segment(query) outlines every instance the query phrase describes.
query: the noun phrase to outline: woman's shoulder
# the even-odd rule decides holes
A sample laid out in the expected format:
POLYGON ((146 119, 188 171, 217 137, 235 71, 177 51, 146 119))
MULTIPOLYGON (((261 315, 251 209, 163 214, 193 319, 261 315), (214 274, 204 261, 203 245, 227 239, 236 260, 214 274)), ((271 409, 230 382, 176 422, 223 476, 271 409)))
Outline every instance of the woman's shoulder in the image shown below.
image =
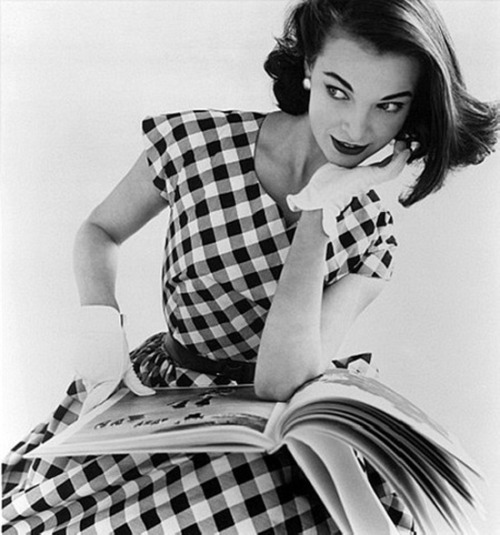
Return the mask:
POLYGON ((199 173, 201 169, 209 170, 214 167, 216 157, 226 159, 226 153, 231 161, 248 157, 265 114, 251 111, 219 110, 208 109, 206 110, 192 110, 172 112, 145 118, 142 123, 145 151, 148 161, 156 168, 158 188, 166 192, 171 202, 174 189, 194 172, 199 173))
POLYGON ((255 111, 225 110, 205 109, 203 110, 190 110, 171 112, 145 118, 142 125, 143 131, 147 136, 156 135, 160 137, 170 137, 177 141, 204 133, 200 139, 207 140, 210 133, 226 135, 237 134, 242 131, 257 129, 261 119, 265 117, 265 113, 255 111))

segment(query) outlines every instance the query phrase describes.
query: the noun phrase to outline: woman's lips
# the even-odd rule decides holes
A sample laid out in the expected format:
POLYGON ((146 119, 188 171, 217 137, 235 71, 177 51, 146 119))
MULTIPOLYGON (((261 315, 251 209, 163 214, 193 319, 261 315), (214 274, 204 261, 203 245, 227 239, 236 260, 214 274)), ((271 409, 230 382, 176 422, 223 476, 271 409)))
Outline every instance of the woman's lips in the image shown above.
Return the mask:
POLYGON ((343 154, 350 155, 352 156, 361 154, 369 145, 359 145, 349 144, 336 139, 332 136, 330 136, 333 144, 336 150, 343 154))

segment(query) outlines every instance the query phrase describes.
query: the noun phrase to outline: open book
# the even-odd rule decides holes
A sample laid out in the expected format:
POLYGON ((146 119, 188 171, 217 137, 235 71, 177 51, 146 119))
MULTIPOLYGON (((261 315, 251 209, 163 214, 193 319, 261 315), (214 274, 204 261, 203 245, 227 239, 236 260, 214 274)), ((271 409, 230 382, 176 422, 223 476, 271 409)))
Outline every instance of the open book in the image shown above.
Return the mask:
POLYGON ((431 510, 437 510, 456 532, 471 533, 471 529, 462 511, 464 503, 475 504, 474 492, 466 475, 479 473, 457 443, 444 430, 410 402, 375 379, 360 376, 344 370, 332 370, 302 387, 287 403, 262 401, 255 397, 252 386, 193 388, 167 388, 158 390, 156 396, 138 398, 126 390, 120 390, 112 398, 83 417, 63 432, 31 452, 29 457, 145 452, 273 452, 286 445, 344 534, 395 533, 395 529, 372 491, 361 468, 358 456, 362 456, 378 469, 406 504, 423 533, 435 533, 431 510))

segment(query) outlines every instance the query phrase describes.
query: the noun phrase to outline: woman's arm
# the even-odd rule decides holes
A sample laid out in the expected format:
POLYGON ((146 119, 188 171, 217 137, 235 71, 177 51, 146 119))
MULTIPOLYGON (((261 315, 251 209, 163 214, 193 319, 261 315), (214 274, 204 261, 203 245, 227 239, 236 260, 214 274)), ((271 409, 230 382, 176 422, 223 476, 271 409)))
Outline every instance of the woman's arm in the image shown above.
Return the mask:
POLYGON ((262 336, 257 362, 255 381, 255 391, 258 396, 266 399, 285 400, 303 383, 323 373, 339 348, 348 330, 358 315, 380 292, 386 282, 351 274, 324 290, 325 258, 328 237, 322 232, 322 215, 320 210, 302 213, 293 242, 286 260, 262 336))
POLYGON ((130 171, 101 204, 96 207, 82 225, 77 234, 74 250, 74 267, 81 305, 105 305, 119 309, 115 294, 115 288, 117 264, 117 253, 119 245, 136 232, 168 205, 161 197, 152 182, 152 173, 143 152, 130 171))

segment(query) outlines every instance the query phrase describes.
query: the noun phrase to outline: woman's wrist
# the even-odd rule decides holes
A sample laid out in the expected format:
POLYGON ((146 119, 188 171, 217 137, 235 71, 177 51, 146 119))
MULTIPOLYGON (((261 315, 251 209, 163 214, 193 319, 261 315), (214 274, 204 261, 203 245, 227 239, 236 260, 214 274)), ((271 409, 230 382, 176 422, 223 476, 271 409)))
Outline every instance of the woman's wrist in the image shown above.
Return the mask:
POLYGON ((123 328, 125 321, 125 316, 121 314, 118 310, 113 307, 98 305, 92 305, 90 306, 82 306, 80 309, 80 322, 83 329, 87 331, 100 332, 117 332, 123 328))
POLYGON ((120 313, 120 308, 118 303, 114 295, 105 296, 99 293, 87 292, 86 295, 80 295, 80 307, 109 307, 114 309, 120 313))
POLYGON ((299 227, 302 232, 309 234, 310 238, 316 242, 326 244, 329 240, 329 236, 325 232, 323 222, 324 214, 322 209, 315 210, 302 211, 299 223, 299 227))

